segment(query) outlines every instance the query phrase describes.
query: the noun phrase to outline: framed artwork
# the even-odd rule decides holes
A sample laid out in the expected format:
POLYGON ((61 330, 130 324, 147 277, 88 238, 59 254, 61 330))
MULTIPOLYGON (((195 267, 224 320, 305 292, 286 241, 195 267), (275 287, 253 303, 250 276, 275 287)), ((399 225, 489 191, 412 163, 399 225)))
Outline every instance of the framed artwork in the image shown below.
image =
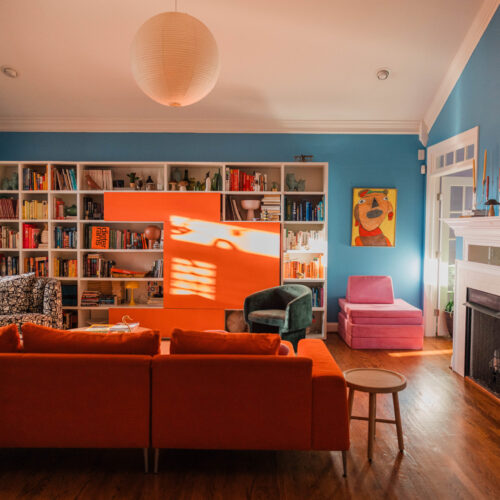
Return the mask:
POLYGON ((390 188, 353 188, 353 206, 351 246, 386 247, 395 247, 396 212, 397 190, 390 188))

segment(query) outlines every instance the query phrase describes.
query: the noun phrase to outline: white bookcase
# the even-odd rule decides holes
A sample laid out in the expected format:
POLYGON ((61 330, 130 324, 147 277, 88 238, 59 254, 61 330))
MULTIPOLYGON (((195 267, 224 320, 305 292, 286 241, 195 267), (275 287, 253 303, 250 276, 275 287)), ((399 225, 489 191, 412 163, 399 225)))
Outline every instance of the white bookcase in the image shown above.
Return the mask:
MULTIPOLYGON (((54 277, 54 257, 78 260, 78 277, 56 277, 64 284, 76 285, 78 305, 64 307, 64 311, 75 311, 80 327, 91 321, 107 321, 107 310, 113 307, 130 307, 125 304, 81 307, 81 296, 83 291, 100 288, 113 291, 130 279, 116 278, 91 278, 83 276, 83 263, 87 253, 98 253, 116 262, 117 266, 147 271, 155 260, 163 257, 162 249, 152 250, 118 249, 96 250, 85 248, 83 238, 85 227, 90 224, 96 224, 142 232, 147 225, 154 224, 162 227, 162 221, 148 221, 112 222, 85 218, 84 198, 92 198, 94 202, 103 204, 104 190, 90 188, 87 174, 89 170, 109 170, 113 181, 121 181, 120 187, 114 187, 113 191, 135 192, 129 186, 128 173, 133 172, 144 180, 144 186, 140 192, 146 192, 146 179, 150 176, 155 185, 151 192, 165 191, 173 192, 172 175, 178 171, 183 179, 186 169, 189 177, 204 186, 207 171, 212 180, 215 173, 220 173, 222 178, 221 201, 221 221, 239 220, 233 209, 235 203, 240 217, 245 221, 247 213, 241 206, 241 201, 267 198, 280 205, 279 222, 282 230, 281 283, 300 283, 321 291, 322 302, 313 307, 314 322, 308 337, 326 338, 327 296, 327 257, 328 225, 327 221, 328 187, 328 163, 298 163, 152 162, 0 162, 0 198, 11 197, 17 199, 19 216, 15 218, 0 219, 0 226, 17 230, 19 234, 19 248, 0 248, 0 255, 19 258, 19 272, 25 272, 24 260, 28 257, 48 257, 48 276, 54 277), (287 249, 285 236, 289 231, 306 233, 311 231, 322 232, 324 239, 323 245, 307 248, 287 249), (45 227, 49 235, 47 248, 22 249, 24 223, 45 227), (251 177, 254 173, 261 174, 261 191, 244 191, 236 189, 231 182, 231 174, 234 170, 251 177), (22 206, 25 200, 47 201, 49 217, 39 220, 22 219, 22 206), (55 248, 54 229, 58 226, 75 227, 77 236, 76 248, 55 248), (305 267, 320 258, 323 270, 321 275, 310 277, 300 273, 292 276, 285 274, 289 262, 298 262, 305 267), (74 169, 77 189, 54 189, 54 168, 74 169), (23 172, 28 169, 46 174, 47 189, 25 189, 23 182, 23 172), (55 198, 62 200, 66 206, 76 205, 76 216, 69 220, 57 219, 54 210, 55 198), (312 218, 312 207, 322 202, 323 220, 286 220, 292 217, 303 219, 312 218), (287 184, 287 174, 293 174, 296 180, 305 179, 305 186, 300 185, 301 191, 290 190, 287 184), (16 171, 18 175, 18 189, 3 189, 8 182, 16 171)), ((136 278, 143 290, 149 282, 163 282, 162 278, 136 278)), ((139 302, 136 307, 163 307, 144 303, 139 292, 139 302)), ((186 191, 195 197, 206 191, 186 191)), ((260 220, 262 211, 257 209, 254 220, 260 220)))

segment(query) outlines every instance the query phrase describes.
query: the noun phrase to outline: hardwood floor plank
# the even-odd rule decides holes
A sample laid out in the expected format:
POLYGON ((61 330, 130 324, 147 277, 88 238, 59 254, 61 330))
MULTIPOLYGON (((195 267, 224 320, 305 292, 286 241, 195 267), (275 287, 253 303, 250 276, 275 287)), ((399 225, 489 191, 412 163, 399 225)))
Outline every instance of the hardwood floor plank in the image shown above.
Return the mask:
MULTIPOLYGON (((157 500, 239 500, 370 499, 490 499, 498 497, 500 489, 500 411, 497 403, 450 370, 451 342, 446 339, 426 339, 424 351, 412 352, 350 350, 337 335, 330 335, 327 344, 341 368, 376 367, 398 371, 407 377, 408 385, 399 395, 405 450, 403 454, 399 452, 395 425, 378 423, 373 448, 373 463, 367 461, 368 422, 351 421, 351 447, 347 461, 348 478, 342 478, 341 452, 161 450, 159 475, 144 474, 142 468, 142 450, 0 450, 0 499, 157 500)), ((392 395, 382 394, 377 396, 377 417, 390 419, 394 418, 392 395)), ((368 395, 356 391, 353 406, 353 415, 368 416, 368 395)))

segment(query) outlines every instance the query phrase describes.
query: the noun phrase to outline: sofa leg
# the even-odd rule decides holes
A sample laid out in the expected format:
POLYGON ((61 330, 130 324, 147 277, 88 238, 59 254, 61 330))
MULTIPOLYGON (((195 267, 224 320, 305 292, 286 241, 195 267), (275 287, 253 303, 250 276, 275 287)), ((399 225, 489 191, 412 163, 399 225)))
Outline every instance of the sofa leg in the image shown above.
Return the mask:
POLYGON ((347 477, 347 452, 348 451, 344 450, 342 452, 343 471, 343 477, 347 477))
POLYGON ((155 448, 154 451, 154 474, 157 474, 158 472, 159 454, 159 448, 155 448))
POLYGON ((149 471, 149 449, 147 448, 143 448, 144 466, 144 472, 147 474, 149 471))

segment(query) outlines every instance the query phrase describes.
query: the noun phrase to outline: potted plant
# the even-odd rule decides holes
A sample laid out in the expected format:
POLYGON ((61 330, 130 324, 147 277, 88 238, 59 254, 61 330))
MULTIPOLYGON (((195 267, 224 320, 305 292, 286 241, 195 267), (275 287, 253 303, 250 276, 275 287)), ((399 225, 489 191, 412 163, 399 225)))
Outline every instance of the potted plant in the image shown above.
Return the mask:
POLYGON ((454 301, 450 300, 446 305, 444 310, 446 325, 449 333, 452 338, 453 336, 453 321, 454 301))
POLYGON ((136 186, 135 183, 138 178, 135 172, 131 172, 131 173, 126 174, 129 178, 129 184, 130 188, 135 189, 136 186))

